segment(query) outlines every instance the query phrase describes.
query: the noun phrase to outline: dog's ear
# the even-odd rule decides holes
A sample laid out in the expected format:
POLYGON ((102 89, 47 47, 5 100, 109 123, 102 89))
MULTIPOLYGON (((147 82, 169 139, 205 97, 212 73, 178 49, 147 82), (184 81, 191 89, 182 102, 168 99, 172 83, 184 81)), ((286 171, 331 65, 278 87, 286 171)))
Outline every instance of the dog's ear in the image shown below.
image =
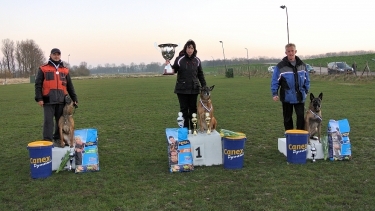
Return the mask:
POLYGON ((214 85, 210 87, 209 90, 212 91, 214 89, 215 85, 214 85))
POLYGON ((323 94, 322 92, 321 92, 318 97, 321 99, 319 100, 322 100, 323 94))
POLYGON ((310 93, 310 99, 311 101, 315 98, 313 94, 314 93, 310 93))

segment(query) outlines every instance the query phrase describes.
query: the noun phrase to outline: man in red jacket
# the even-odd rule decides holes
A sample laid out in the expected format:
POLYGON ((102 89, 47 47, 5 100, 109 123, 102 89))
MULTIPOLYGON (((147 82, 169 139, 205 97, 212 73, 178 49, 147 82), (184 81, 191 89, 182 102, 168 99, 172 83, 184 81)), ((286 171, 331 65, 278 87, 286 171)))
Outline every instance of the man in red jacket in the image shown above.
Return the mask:
POLYGON ((73 101, 76 106, 78 102, 77 97, 71 78, 69 74, 69 69, 65 67, 61 59, 61 51, 56 48, 51 50, 50 57, 48 63, 40 66, 35 80, 35 101, 43 108, 44 112, 43 135, 43 140, 55 141, 58 142, 60 138, 58 123, 60 117, 61 117, 65 103, 65 98, 68 94, 73 101), (55 117, 55 122, 53 121, 55 117))

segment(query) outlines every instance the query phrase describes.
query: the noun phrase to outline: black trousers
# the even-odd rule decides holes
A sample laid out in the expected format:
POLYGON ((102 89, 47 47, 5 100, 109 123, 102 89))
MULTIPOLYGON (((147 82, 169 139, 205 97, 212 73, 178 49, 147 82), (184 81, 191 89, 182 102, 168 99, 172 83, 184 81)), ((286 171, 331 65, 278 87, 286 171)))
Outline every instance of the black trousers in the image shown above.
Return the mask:
POLYGON ((197 113, 197 98, 198 94, 177 94, 180 106, 180 112, 182 112, 184 120, 184 127, 186 127, 191 130, 193 129, 193 124, 191 121, 192 115, 193 113, 197 113))
POLYGON ((64 106, 64 104, 45 104, 43 105, 44 115, 43 134, 43 140, 46 140, 53 141, 53 139, 60 139, 59 129, 58 124, 59 119, 62 115, 64 106))
POLYGON ((306 129, 304 127, 304 103, 291 104, 289 103, 282 102, 283 116, 284 120, 284 124, 285 130, 289 130, 294 129, 293 124, 293 120, 292 116, 293 112, 293 107, 294 107, 296 114, 297 118, 297 122, 296 129, 302 130, 306 129))

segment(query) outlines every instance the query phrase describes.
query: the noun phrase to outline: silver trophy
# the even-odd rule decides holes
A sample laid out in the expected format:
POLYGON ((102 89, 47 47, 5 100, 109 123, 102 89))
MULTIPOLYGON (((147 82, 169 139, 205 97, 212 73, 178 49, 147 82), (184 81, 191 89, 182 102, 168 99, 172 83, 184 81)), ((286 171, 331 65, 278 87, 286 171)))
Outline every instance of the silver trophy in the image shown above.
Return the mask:
POLYGON ((74 155, 74 148, 70 148, 70 154, 69 152, 70 161, 69 170, 71 171, 72 170, 72 166, 74 155))
MULTIPOLYGON (((166 44, 161 44, 157 46, 161 48, 161 51, 162 55, 165 60, 169 60, 169 61, 173 58, 175 53, 175 48, 179 45, 175 44, 168 43, 166 44)), ((163 75, 174 75, 174 72, 170 64, 168 64, 164 67, 164 71, 163 75)))
POLYGON ((315 149, 315 144, 311 145, 311 152, 312 158, 312 162, 313 162, 317 161, 315 159, 317 152, 316 147, 315 149))

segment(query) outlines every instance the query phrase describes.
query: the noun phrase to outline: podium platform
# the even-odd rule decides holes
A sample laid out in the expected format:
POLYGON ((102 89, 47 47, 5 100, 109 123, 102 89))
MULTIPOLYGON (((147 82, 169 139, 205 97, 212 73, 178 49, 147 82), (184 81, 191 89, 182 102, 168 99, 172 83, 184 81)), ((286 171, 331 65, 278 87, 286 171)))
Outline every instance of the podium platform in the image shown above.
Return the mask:
POLYGON ((189 134, 188 137, 189 141, 190 141, 193 159, 193 166, 206 166, 219 165, 223 164, 222 149, 222 143, 220 134, 215 130, 210 133, 212 134, 202 133, 198 133, 197 135, 189 134))
MULTIPOLYGON (((53 147, 52 150, 52 170, 55 171, 58 169, 61 163, 61 162, 65 155, 67 151, 70 151, 70 147, 68 146, 63 147, 65 148, 57 147, 53 147)), ((72 169, 75 169, 75 160, 73 156, 72 169)), ((65 165, 64 169, 68 169, 70 164, 70 161, 68 161, 66 167, 65 165)))
MULTIPOLYGON (((310 139, 310 144, 308 144, 307 149, 307 154, 306 152, 307 157, 305 158, 310 159, 312 159, 311 152, 311 146, 315 144, 316 152, 315 160, 316 159, 323 159, 324 157, 323 148, 321 143, 317 140, 310 139)), ((278 138, 278 150, 286 156, 287 156, 287 149, 286 142, 286 138, 278 138)))

